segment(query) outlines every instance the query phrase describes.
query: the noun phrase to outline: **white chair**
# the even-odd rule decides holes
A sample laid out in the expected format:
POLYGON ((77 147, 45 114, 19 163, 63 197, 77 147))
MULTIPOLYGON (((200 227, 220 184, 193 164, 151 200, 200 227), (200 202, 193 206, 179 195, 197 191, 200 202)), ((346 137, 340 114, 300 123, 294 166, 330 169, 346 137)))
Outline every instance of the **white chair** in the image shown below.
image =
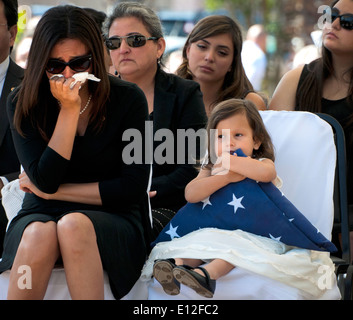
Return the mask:
MULTIPOLYGON (((57 267, 53 269, 48 285, 44 300, 71 300, 71 297, 68 288, 65 275, 65 271, 63 267, 57 267)), ((24 192, 19 189, 19 184, 18 180, 14 180, 5 186, 2 191, 3 198, 2 198, 4 207, 9 221, 8 225, 20 209, 21 209, 24 192)), ((146 300, 148 296, 147 287, 145 283, 137 282, 127 295, 122 300, 146 300)), ((10 269, 0 274, 0 300, 6 300, 10 275, 10 269)), ((104 272, 104 296, 105 300, 113 300, 115 299, 111 290, 108 277, 106 272, 104 272)))
MULTIPOLYGON (((331 126, 314 114, 305 112, 269 111, 261 111, 261 115, 274 143, 276 158, 275 162, 278 174, 283 179, 283 186, 282 190, 285 195, 327 238, 331 240, 331 232, 333 225, 333 194, 336 159, 336 149, 331 126)), ((236 267, 227 275, 217 280, 216 292, 213 299, 219 300, 240 299, 259 299, 263 300, 270 299, 340 299, 340 294, 335 277, 331 288, 325 291, 319 296, 314 296, 296 287, 296 283, 287 283, 275 280, 264 275, 245 268, 236 267)), ((149 297, 150 300, 185 299, 204 299, 191 289, 181 284, 181 293, 175 297, 165 294, 160 284, 152 279, 147 281, 149 297)))
MULTIPOLYGON (((261 115, 274 143, 276 154, 276 166, 278 174, 282 179, 284 184, 282 190, 286 197, 330 240, 333 221, 333 191, 336 160, 335 146, 331 126, 314 114, 304 112, 264 111, 261 115)), ((217 281, 217 286, 214 298, 219 300, 240 299, 312 299, 310 294, 290 285, 272 279, 244 268, 236 267, 227 275, 217 281)), ((176 296, 166 295, 159 284, 152 279, 146 282, 140 279, 125 299, 148 299, 152 300, 191 299, 199 300, 203 298, 188 288, 182 285, 180 294, 176 296)), ((70 299, 63 269, 55 269, 52 274, 45 299, 70 299)), ((9 276, 9 270, 0 275, 0 299, 6 299, 9 276)), ((335 282, 332 289, 325 292, 320 299, 340 299, 340 294, 335 282)), ((113 299, 107 277, 105 277, 105 299, 113 299)))
MULTIPOLYGON (((68 288, 66 280, 64 268, 54 268, 52 273, 44 299, 45 300, 71 300, 71 297, 68 288)), ((141 282, 137 282, 130 292, 122 300, 146 300, 148 296, 147 288, 145 284, 141 282)), ((7 296, 7 290, 9 282, 10 271, 6 271, 0 275, 0 300, 6 300, 7 296)), ((108 277, 106 273, 104 273, 104 296, 105 300, 115 300, 110 288, 108 277)))

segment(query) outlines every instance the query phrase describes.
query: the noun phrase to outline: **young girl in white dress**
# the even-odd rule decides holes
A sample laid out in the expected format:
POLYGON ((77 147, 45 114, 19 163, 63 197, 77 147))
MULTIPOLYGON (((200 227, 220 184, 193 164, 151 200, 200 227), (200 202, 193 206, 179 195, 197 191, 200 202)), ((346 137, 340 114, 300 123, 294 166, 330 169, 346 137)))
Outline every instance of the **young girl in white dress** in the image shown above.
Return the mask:
MULTIPOLYGON (((209 144, 209 148, 207 165, 203 165, 197 177, 188 184, 185 190, 185 197, 188 202, 195 203, 202 201, 220 189, 231 183, 241 181, 246 178, 262 182, 276 182, 277 176, 274 161, 274 150, 271 140, 260 115, 254 104, 250 101, 238 99, 229 99, 217 105, 210 115, 207 129, 209 144), (241 157, 234 154, 239 148, 247 157, 241 157)), ((212 298, 215 290, 215 281, 232 270, 235 266, 222 259, 214 259, 203 267, 199 266, 205 262, 199 259, 190 259, 176 258, 157 260, 154 265, 153 274, 156 280, 160 283, 167 294, 174 295, 180 293, 180 283, 190 287, 202 296, 212 298)))

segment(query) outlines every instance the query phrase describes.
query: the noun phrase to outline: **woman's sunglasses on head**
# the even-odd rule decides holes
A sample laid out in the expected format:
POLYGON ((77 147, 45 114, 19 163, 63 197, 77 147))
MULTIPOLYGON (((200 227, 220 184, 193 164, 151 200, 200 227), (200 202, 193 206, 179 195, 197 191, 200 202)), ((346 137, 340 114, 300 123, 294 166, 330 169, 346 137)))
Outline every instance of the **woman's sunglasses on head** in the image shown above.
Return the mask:
MULTIPOLYGON (((331 11, 331 23, 332 23, 337 19, 341 20, 340 21, 340 26, 343 28, 347 30, 353 30, 353 14, 344 14, 340 15, 339 12, 340 11, 336 8, 332 8, 331 11)), ((327 11, 323 12, 326 13, 326 12, 327 11)))
POLYGON ((65 62, 61 60, 57 59, 49 59, 46 67, 46 71, 52 74, 58 74, 63 72, 68 65, 73 71, 78 72, 83 72, 87 70, 90 66, 91 65, 92 55, 90 54, 88 55, 82 56, 71 59, 69 62, 65 62))
POLYGON ((110 50, 114 50, 120 48, 122 42, 125 38, 125 40, 129 47, 135 48, 144 46, 147 42, 149 40, 158 40, 158 38, 156 37, 150 37, 148 38, 142 35, 130 35, 128 36, 121 36, 123 37, 114 36, 107 39, 105 39, 105 43, 108 49, 110 50))

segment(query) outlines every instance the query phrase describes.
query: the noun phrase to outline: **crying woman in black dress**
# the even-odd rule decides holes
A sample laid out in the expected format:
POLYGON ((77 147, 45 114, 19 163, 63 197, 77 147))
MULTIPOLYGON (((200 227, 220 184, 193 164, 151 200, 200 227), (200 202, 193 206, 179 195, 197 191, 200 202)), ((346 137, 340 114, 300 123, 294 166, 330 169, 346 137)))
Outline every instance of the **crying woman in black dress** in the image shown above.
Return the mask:
POLYGON ((141 90, 134 85, 107 75, 105 69, 102 37, 95 23, 83 10, 72 6, 58 6, 47 11, 38 24, 34 35, 25 76, 21 87, 14 91, 8 105, 8 110, 15 146, 24 171, 20 177, 20 186, 26 193, 22 209, 10 224, 5 238, 3 259, 0 263, 0 272, 11 268, 8 299, 40 299, 44 297, 51 272, 59 257, 63 262, 70 294, 73 299, 103 299, 103 269, 108 273, 112 291, 117 300, 127 294, 138 278, 146 256, 145 232, 148 226, 148 195, 147 191, 151 166, 143 164, 125 164, 122 156, 124 148, 129 142, 123 140, 123 132, 128 129, 137 129, 141 134, 144 142, 144 123, 147 118, 147 102, 141 90), (18 268, 22 265, 30 266, 32 273, 32 290, 20 290, 17 285, 19 275, 18 268), (100 82, 91 81, 79 82, 73 85, 74 75, 79 72, 87 72, 99 78, 100 82), (52 78, 53 74, 60 74, 64 77, 52 78))

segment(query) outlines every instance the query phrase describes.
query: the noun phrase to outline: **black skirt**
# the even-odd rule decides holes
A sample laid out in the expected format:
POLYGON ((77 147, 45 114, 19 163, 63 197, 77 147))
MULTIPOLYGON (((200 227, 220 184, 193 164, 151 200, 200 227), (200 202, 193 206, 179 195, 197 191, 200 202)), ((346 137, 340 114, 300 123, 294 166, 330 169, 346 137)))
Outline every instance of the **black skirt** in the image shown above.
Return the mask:
POLYGON ((44 214, 30 213, 17 215, 11 222, 5 236, 4 245, 4 250, 0 267, 0 273, 5 271, 11 269, 23 232, 28 225, 33 222, 45 222, 52 221, 57 222, 65 215, 74 212, 80 212, 86 215, 92 222, 94 226, 103 269, 107 272, 112 292, 116 299, 120 299, 129 293, 129 292, 139 277, 146 258, 146 247, 142 227, 131 218, 131 215, 111 213, 91 210, 73 210, 59 214, 44 214))

